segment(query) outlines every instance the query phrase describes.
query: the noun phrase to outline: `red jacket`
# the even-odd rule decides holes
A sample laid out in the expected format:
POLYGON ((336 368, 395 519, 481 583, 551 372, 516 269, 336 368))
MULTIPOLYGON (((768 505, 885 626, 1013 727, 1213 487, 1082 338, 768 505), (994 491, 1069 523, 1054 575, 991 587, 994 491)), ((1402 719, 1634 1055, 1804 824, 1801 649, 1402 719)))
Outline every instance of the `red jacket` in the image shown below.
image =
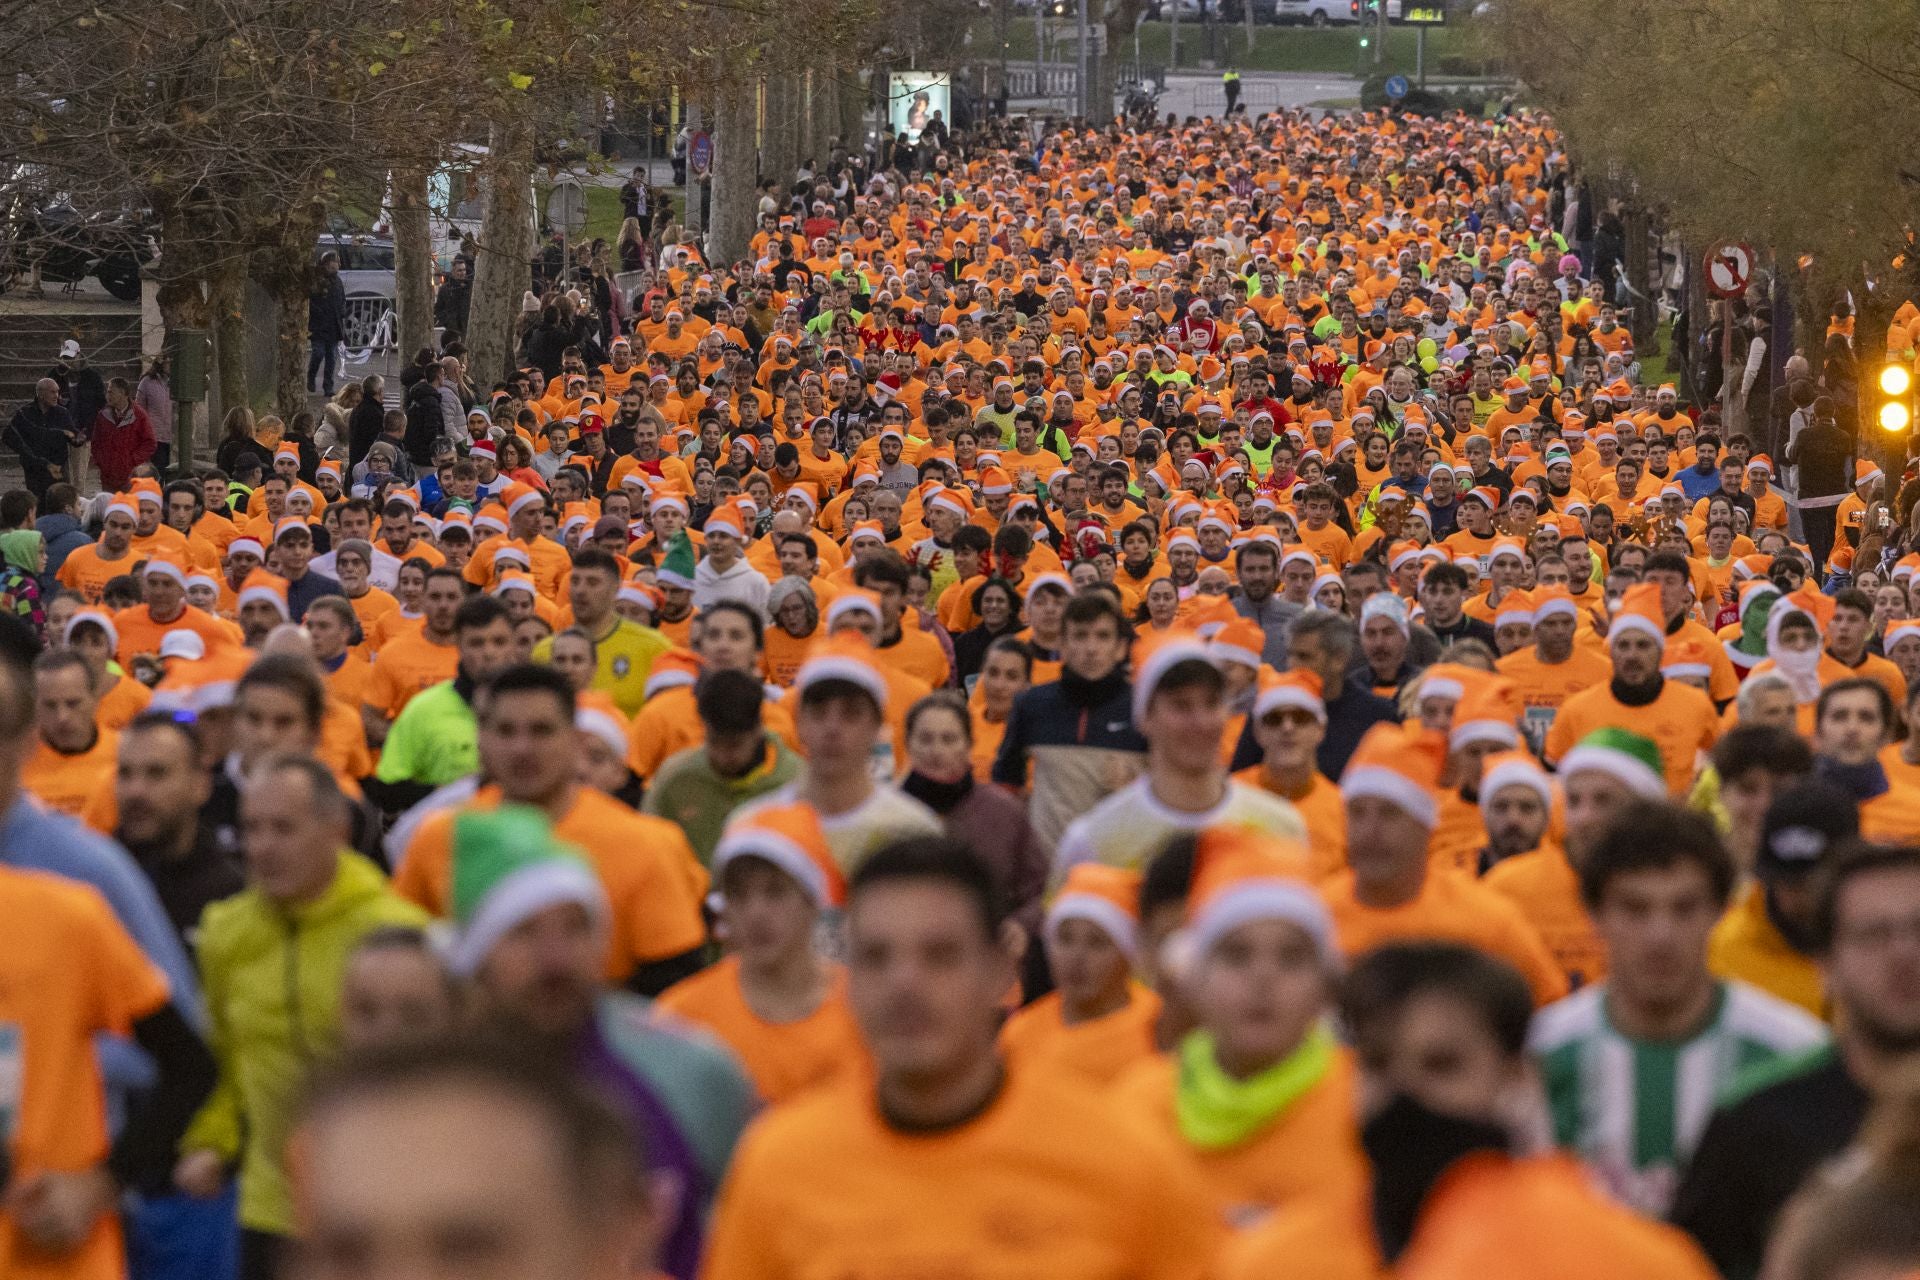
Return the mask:
POLYGON ((146 411, 137 404, 131 404, 117 418, 111 409, 103 408, 95 419, 92 432, 92 459, 100 471, 102 487, 109 492, 123 492, 131 482, 133 469, 151 460, 156 448, 156 443, 146 411))

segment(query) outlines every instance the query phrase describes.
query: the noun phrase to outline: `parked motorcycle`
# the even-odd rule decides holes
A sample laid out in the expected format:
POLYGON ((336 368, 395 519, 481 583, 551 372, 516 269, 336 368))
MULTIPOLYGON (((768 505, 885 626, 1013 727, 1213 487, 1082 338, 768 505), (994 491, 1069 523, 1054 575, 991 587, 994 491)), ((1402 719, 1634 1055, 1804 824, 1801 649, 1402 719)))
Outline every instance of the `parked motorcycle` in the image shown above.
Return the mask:
POLYGON ((155 257, 154 241, 143 219, 135 213, 81 214, 68 203, 55 202, 32 209, 16 204, 6 229, 5 262, 0 265, 0 291, 10 287, 15 276, 38 269, 39 280, 73 284, 92 276, 116 299, 132 302, 140 297, 140 270, 155 257))

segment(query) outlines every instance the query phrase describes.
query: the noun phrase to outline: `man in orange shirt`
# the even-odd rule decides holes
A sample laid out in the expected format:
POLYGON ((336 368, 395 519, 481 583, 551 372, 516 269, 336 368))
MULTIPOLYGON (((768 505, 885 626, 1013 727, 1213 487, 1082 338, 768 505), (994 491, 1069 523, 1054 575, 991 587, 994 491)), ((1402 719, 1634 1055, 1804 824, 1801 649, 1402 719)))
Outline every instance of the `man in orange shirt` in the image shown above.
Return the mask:
POLYGON ((1207 1272, 1216 1238, 1199 1189, 1144 1136, 1113 1124, 1112 1112, 1079 1081, 1007 1063, 995 1049, 1003 998, 1017 976, 1016 941, 1006 928, 990 873, 962 843, 946 837, 919 837, 883 846, 854 872, 849 902, 850 997, 874 1061, 874 1073, 821 1091, 765 1115, 741 1143, 713 1219, 704 1280, 795 1280, 814 1275, 943 1275, 960 1268, 981 1276, 1045 1276, 1052 1280, 1194 1280, 1207 1272))
POLYGON ((143 603, 120 611, 113 617, 118 639, 117 660, 124 669, 130 667, 135 655, 158 655, 161 641, 171 632, 185 629, 198 635, 208 653, 238 642, 239 636, 232 626, 186 602, 187 567, 170 550, 158 550, 147 558, 142 577, 145 590, 143 603))
POLYGON ((429 571, 422 599, 422 626, 402 632, 384 644, 367 683, 361 712, 369 745, 378 748, 407 702, 420 691, 454 677, 459 662, 454 630, 454 617, 467 592, 459 571, 444 567, 429 571))
POLYGON ((112 578, 131 569, 134 561, 131 544, 137 517, 136 505, 130 495, 114 495, 106 509, 101 536, 97 543, 75 548, 62 563, 55 577, 62 587, 78 596, 86 604, 99 604, 105 585, 112 578))
POLYGON ((1234 774, 1237 781, 1263 789, 1292 803, 1306 825, 1312 876, 1317 881, 1335 873, 1346 865, 1346 831, 1344 807, 1338 786, 1318 771, 1315 757, 1326 733, 1326 713, 1318 675, 1301 667, 1281 674, 1262 668, 1252 715, 1253 733, 1263 753, 1263 762, 1234 774))
POLYGON ((1578 624, 1578 607, 1564 587, 1540 587, 1533 597, 1533 643, 1497 659, 1498 672, 1514 683, 1522 704, 1520 727, 1530 748, 1537 754, 1542 751, 1559 708, 1574 694, 1605 682, 1612 674, 1606 658, 1585 648, 1576 648, 1574 640, 1578 624))
POLYGON ((1327 903, 1307 880, 1308 858, 1301 842, 1224 824, 1198 835, 1181 950, 1189 956, 1179 986, 1199 1025, 1168 1053, 1143 1063, 1116 1084, 1111 1104, 1124 1120, 1152 1134, 1209 1189, 1212 1221, 1223 1229, 1246 1228, 1274 1213, 1294 1213, 1319 1196, 1355 1195, 1363 1182, 1363 1158, 1354 1126, 1353 1065, 1325 1023, 1332 982, 1341 962, 1327 903))
POLYGON ((187 1123, 214 1085, 214 1061, 172 1002, 166 978, 140 950, 95 887, 62 877, 0 865, 0 1048, 7 1127, 4 1204, 0 1206, 0 1273, 12 1280, 118 1280, 127 1267, 116 1206, 125 1189, 161 1189, 169 1184, 174 1151, 187 1123), (95 1039, 100 1036, 132 1037, 158 1068, 152 1087, 132 1093, 118 1131, 110 1140, 107 1102, 95 1039))
POLYGON ((496 674, 479 700, 478 737, 481 776, 490 780, 461 808, 432 814, 418 829, 399 860, 393 881, 396 891, 438 917, 453 914, 455 884, 453 827, 461 813, 496 809, 504 804, 533 806, 549 816, 556 836, 582 850, 599 878, 611 908, 604 953, 607 978, 652 995, 700 968, 707 936, 699 905, 707 889, 707 876, 680 830, 671 822, 638 813, 603 792, 576 782, 579 752, 574 688, 564 675, 550 667, 521 664, 496 674))
POLYGON ((78 817, 91 795, 111 790, 117 759, 117 733, 101 729, 96 720, 97 697, 92 670, 81 655, 71 648, 44 652, 34 662, 34 716, 39 745, 22 767, 21 786, 50 808, 78 817))
POLYGON ((844 908, 846 885, 811 806, 774 801, 741 812, 729 823, 714 850, 711 870, 723 896, 721 915, 731 953, 715 965, 661 993, 658 1006, 707 1027, 739 1056, 759 1095, 776 1104, 844 1077, 864 1075, 865 1053, 847 1001, 845 969, 818 954, 813 939, 822 910, 844 908))
POLYGON ((1341 789, 1346 802, 1348 868, 1324 884, 1344 953, 1354 957, 1386 943, 1407 940, 1449 940, 1476 946, 1515 966, 1527 979, 1538 1005, 1566 995, 1566 979, 1532 925, 1510 902, 1466 876, 1431 868, 1427 848, 1440 810, 1436 793, 1446 758, 1446 739, 1436 730, 1385 724, 1370 728, 1342 776, 1341 789))
POLYGON ((1104 1087, 1154 1053, 1154 1030, 1163 1006, 1157 994, 1134 979, 1132 971, 1138 948, 1138 924, 1141 872, 1087 862, 1071 868, 1045 918, 1046 959, 1056 990, 1012 1014, 1002 1032, 1001 1042, 1011 1061, 1041 1069, 1067 1071, 1104 1087))
POLYGON ((930 688, 942 688, 950 682, 952 663, 938 640, 918 627, 910 630, 903 627, 903 617, 910 578, 907 563, 899 553, 885 547, 857 561, 852 571, 856 587, 872 592, 880 608, 880 628, 874 643, 880 660, 888 669, 901 671, 925 683, 930 688))

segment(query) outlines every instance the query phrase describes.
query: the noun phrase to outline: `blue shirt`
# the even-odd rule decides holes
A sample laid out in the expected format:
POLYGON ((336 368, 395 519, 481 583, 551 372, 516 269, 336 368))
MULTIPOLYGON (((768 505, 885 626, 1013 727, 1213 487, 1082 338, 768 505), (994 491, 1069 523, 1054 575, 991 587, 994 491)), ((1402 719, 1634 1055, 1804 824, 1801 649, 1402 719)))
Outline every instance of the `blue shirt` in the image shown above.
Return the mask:
POLYGON ((1694 501, 1720 491, 1721 487, 1717 465, 1703 474, 1699 470, 1697 464, 1683 469, 1679 472, 1678 481, 1688 500, 1694 501))

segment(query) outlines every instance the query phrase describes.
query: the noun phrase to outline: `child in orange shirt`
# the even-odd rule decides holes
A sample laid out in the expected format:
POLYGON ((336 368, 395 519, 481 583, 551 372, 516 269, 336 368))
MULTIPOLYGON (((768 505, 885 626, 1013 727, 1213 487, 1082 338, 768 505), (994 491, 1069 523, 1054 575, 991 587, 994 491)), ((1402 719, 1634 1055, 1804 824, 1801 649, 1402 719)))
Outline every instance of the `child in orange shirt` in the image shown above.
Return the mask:
POLYGON ((759 1094, 775 1104, 822 1084, 868 1071, 866 1053, 847 1003, 845 969, 817 954, 812 941, 822 911, 844 906, 845 886, 813 808, 804 804, 778 804, 759 808, 731 820, 714 850, 712 872, 725 897, 720 914, 733 953, 716 965, 671 987, 658 998, 658 1006, 707 1027, 737 1054, 759 1094))

